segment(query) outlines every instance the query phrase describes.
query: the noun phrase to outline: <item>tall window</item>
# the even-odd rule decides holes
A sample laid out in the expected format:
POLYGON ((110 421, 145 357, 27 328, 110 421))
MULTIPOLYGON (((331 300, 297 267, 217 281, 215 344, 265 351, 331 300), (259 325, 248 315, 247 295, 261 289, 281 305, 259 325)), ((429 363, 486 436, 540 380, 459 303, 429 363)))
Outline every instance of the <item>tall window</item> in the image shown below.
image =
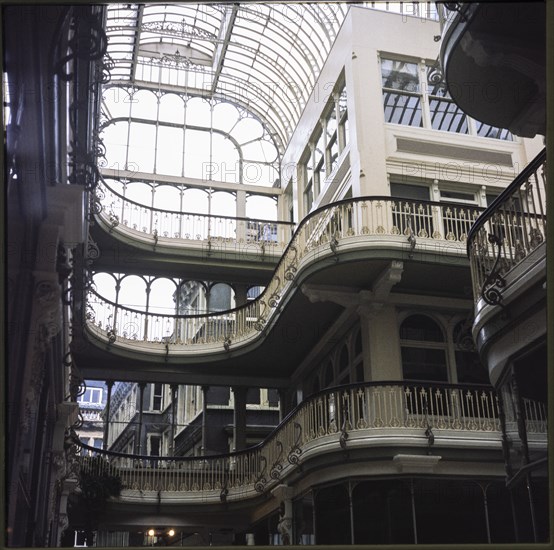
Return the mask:
POLYGON ((151 434, 148 439, 148 452, 149 456, 161 456, 161 442, 162 440, 161 435, 151 434))
POLYGON ((154 383, 156 384, 152 384, 152 405, 151 410, 156 411, 161 411, 163 408, 163 384, 159 383, 154 383))
POLYGON ((447 362, 447 344, 442 329, 434 320, 427 316, 418 314, 410 316, 403 321, 400 328, 400 336, 403 376, 405 380, 418 380, 444 382, 448 381, 447 362))
POLYGON ((336 87, 322 112, 320 122, 304 153, 302 162, 304 169, 304 203, 307 214, 322 190, 327 179, 337 167, 340 155, 346 147, 349 139, 348 132, 348 117, 346 87, 344 82, 336 87))

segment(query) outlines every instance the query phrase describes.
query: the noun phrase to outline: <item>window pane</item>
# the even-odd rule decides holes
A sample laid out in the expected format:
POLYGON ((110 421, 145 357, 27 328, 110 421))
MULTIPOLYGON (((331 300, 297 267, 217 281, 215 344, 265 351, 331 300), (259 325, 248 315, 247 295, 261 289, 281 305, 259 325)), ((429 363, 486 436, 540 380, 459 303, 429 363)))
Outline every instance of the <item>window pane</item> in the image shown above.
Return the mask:
POLYGON ((419 127, 422 127, 421 104, 421 98, 418 96, 413 96, 394 92, 384 91, 383 95, 385 114, 385 121, 391 123, 401 124, 419 127))
POLYGON ((484 123, 479 121, 475 121, 477 129, 477 135, 484 137, 492 138, 510 141, 513 141, 513 135, 506 129, 497 128, 484 123))
POLYGON ((418 73, 418 64, 387 59, 382 59, 381 65, 382 73, 382 84, 384 88, 420 93, 418 73))
POLYGON ((467 118, 463 111, 456 106, 451 100, 445 99, 429 98, 430 107, 431 123, 433 129, 438 130, 467 134, 468 130, 467 118))
POLYGON ((159 126, 158 130, 157 147, 156 172, 159 174, 164 174, 176 176, 180 176, 182 171, 183 155, 183 129, 164 126, 159 126))
POLYGON ((444 340, 444 336, 438 324, 429 317, 422 315, 412 315, 403 322, 400 329, 400 338, 404 340, 424 341, 443 342, 444 340))
POLYGON ((401 350, 402 357, 403 375, 405 380, 420 380, 444 382, 448 381, 446 363, 446 355, 445 350, 437 349, 411 348, 403 346, 401 350))
POLYGON ((421 200, 429 200, 429 188, 425 186, 395 183, 391 183, 391 196, 401 198, 421 200))
POLYGON ((132 122, 130 130, 128 161, 128 170, 152 173, 154 168, 155 146, 155 139, 156 129, 155 125, 132 122))

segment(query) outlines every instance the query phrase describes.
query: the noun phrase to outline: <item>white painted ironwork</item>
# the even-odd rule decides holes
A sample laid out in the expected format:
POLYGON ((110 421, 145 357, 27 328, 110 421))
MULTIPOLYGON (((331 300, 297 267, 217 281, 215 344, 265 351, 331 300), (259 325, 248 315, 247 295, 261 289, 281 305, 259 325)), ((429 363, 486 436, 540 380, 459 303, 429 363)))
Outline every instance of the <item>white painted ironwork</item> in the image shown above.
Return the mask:
MULTIPOLYGON (((472 276, 474 297, 476 302, 486 294, 488 287, 502 281, 511 270, 525 261, 528 256, 546 240, 546 154, 544 149, 500 196, 488 208, 479 218, 471 230, 468 240, 468 251, 472 276)), ((501 282, 500 287, 505 283, 501 282)))
MULTIPOLYGON (((315 211, 305 218, 298 227, 279 262, 271 280, 261 295, 244 306, 223 312, 189 315, 149 313, 128 307, 124 304, 110 302, 92 288, 87 293, 87 322, 96 328, 95 332, 113 342, 138 340, 161 344, 159 353, 166 353, 166 346, 192 346, 200 344, 226 343, 226 348, 251 339, 259 333, 275 314, 280 300, 293 284, 300 265, 317 261, 326 254, 339 254, 341 245, 353 242, 369 248, 376 242, 407 249, 412 253, 419 249, 439 254, 460 253, 470 224, 477 216, 479 209, 463 204, 402 200, 389 197, 363 197, 337 202, 315 211), (411 244, 408 239, 409 234, 412 238, 411 244)), ((190 214, 197 217, 198 228, 210 217, 190 214)), ((185 213, 175 213, 179 216, 190 216, 185 213)), ((148 208, 143 215, 148 218, 148 208)), ((261 234, 258 227, 256 235, 261 234)))
MULTIPOLYGON (((379 439, 386 445, 387 437, 397 437, 402 434, 421 439, 421 444, 427 444, 428 433, 433 433, 435 446, 442 435, 465 434, 473 440, 481 434, 500 443, 500 426, 497 397, 493 389, 487 386, 437 384, 401 382, 381 382, 350 385, 326 390, 309 398, 301 404, 260 444, 244 451, 225 455, 190 457, 155 457, 128 455, 91 449, 96 455, 106 458, 102 468, 108 468, 112 475, 120 476, 125 489, 148 491, 179 492, 182 498, 218 499, 224 490, 226 499, 241 499, 269 490, 301 463, 312 446, 323 444, 330 445, 330 450, 348 447, 355 439, 357 448, 379 439)), ((546 433, 546 409, 540 404, 528 400, 525 411, 530 432, 546 433)), ((85 472, 94 474, 99 462, 80 456, 81 467, 85 472)))

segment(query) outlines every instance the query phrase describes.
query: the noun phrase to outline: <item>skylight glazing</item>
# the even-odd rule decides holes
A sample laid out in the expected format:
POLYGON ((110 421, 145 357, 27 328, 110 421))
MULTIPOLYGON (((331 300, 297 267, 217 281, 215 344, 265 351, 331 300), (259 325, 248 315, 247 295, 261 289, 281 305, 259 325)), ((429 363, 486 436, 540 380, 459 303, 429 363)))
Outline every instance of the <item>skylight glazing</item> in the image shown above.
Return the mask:
POLYGON ((144 83, 167 89, 178 88, 188 93, 209 98, 224 98, 244 107, 264 122, 279 149, 283 150, 294 128, 349 6, 343 3, 299 4, 277 4, 249 3, 245 4, 125 4, 108 6, 107 13, 108 52, 115 64, 112 74, 112 82, 125 81, 131 84, 144 83))

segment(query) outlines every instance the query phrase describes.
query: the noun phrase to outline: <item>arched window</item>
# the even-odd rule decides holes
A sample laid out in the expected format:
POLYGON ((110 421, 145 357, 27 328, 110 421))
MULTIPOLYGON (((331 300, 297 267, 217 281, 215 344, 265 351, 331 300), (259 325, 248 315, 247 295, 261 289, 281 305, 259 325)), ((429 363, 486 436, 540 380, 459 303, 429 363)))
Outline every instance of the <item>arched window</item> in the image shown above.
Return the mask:
POLYGON ((418 380, 448 382, 447 359, 447 346, 442 329, 434 320, 427 316, 416 314, 408 317, 404 320, 400 328, 400 336, 403 376, 405 380, 418 380))

